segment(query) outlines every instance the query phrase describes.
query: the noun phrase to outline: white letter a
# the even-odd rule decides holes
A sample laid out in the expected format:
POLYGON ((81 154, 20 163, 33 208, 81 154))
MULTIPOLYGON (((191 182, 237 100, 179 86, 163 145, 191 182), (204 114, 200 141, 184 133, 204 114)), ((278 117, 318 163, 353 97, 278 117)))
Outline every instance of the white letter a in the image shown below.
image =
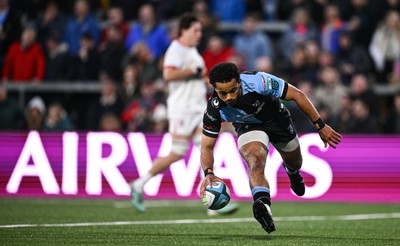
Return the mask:
POLYGON ((43 189, 46 194, 58 194, 60 190, 53 172, 50 165, 49 161, 43 146, 39 133, 35 131, 31 131, 28 136, 12 174, 6 188, 7 192, 12 193, 17 193, 21 181, 24 176, 38 176, 42 185, 43 189), (30 157, 32 157, 33 163, 29 163, 30 157))

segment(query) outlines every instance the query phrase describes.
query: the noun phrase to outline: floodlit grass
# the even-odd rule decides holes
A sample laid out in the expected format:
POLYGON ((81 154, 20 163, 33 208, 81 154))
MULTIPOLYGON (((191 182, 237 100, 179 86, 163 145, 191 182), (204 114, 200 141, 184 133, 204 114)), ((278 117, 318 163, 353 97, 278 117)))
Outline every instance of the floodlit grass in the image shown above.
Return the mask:
POLYGON ((149 205, 147 213, 138 213, 130 205, 129 200, 48 199, 16 198, 0 198, 0 245, 136 245, 296 245, 400 245, 400 204, 351 204, 329 203, 273 203, 272 209, 276 222, 277 231, 267 234, 253 218, 251 202, 241 202, 239 211, 233 215, 208 217, 200 201, 145 201, 149 205), (385 214, 391 218, 370 219, 367 214, 385 214), (366 214, 361 220, 344 216, 366 214), (16 227, 5 227, 13 225, 16 227))

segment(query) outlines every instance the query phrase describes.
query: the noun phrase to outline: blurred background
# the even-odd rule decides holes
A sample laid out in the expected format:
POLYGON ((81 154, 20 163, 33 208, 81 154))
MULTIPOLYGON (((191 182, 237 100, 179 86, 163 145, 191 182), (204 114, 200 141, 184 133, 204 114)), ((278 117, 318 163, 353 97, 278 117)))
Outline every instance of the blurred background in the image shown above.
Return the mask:
MULTIPOLYGON (((259 70, 277 75, 306 92, 321 113, 322 118, 340 133, 400 134, 400 0, 181 0, 162 1, 158 0, 79 0, 73 1, 51 0, 0 0, 0 70, 2 74, 0 89, 0 130, 79 131, 107 131, 161 133, 167 132, 166 104, 167 84, 162 78, 163 55, 170 42, 177 36, 177 18, 185 12, 194 12, 203 24, 203 38, 198 48, 205 60, 208 70, 217 63, 227 61, 236 63, 241 70, 259 70)), ((313 126, 295 104, 285 103, 292 113, 299 134, 315 131, 313 126)))

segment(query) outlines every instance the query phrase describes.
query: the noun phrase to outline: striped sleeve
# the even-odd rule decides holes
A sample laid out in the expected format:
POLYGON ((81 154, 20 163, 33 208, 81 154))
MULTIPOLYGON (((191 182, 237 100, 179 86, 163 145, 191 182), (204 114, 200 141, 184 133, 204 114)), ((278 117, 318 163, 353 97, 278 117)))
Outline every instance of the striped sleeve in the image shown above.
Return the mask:
POLYGON ((204 113, 203 120, 203 134, 209 137, 216 138, 218 137, 219 132, 221 128, 221 119, 219 111, 219 109, 212 106, 211 103, 212 99, 208 101, 207 108, 204 113))

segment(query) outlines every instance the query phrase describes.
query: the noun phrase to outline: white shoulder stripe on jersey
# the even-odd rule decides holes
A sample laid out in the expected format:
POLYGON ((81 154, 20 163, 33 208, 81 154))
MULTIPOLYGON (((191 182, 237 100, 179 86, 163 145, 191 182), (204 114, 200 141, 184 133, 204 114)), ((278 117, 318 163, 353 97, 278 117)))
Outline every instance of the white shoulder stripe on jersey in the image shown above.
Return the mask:
POLYGON ((203 128, 204 131, 211 134, 218 135, 219 133, 220 132, 216 132, 210 131, 208 130, 203 128))

